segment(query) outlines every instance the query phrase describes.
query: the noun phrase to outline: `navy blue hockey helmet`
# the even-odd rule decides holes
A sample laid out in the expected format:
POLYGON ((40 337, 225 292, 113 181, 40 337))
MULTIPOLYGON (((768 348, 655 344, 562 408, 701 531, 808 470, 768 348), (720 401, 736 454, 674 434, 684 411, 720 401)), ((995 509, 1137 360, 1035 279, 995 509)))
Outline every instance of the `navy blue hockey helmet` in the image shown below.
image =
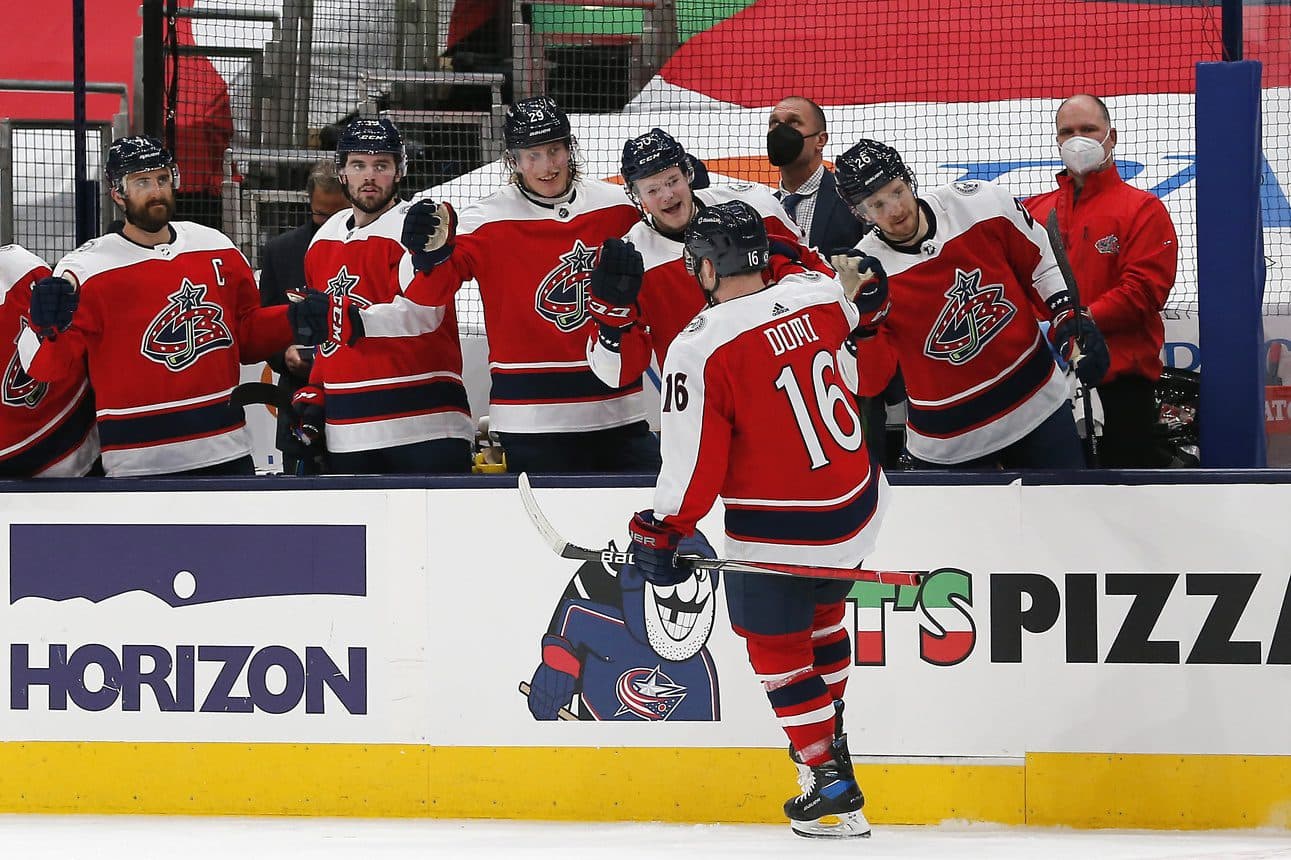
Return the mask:
POLYGON ((172 175, 172 184, 177 189, 179 184, 179 172, 174 158, 170 151, 156 138, 141 135, 119 138, 111 143, 104 168, 105 180, 113 187, 122 193, 124 180, 129 174, 170 167, 172 175))
POLYGON ((701 259, 712 260, 718 277, 760 271, 769 264, 769 243, 764 223, 758 213, 745 202, 737 200, 706 207, 696 215, 686 230, 683 256, 688 270, 693 276, 698 273, 701 259))
POLYGON ((863 138, 835 160, 836 187, 840 196, 854 211, 864 199, 895 179, 902 179, 910 186, 912 191, 917 191, 917 183, 912 172, 895 149, 878 141, 863 138))
POLYGON ((341 134, 337 142, 335 154, 335 165, 338 174, 343 173, 349 153, 373 154, 386 153, 395 156, 399 178, 405 176, 407 171, 407 156, 403 136, 397 125, 387 117, 377 118, 358 118, 349 123, 341 134))
POLYGON ((668 133, 657 127, 644 134, 629 140, 624 144, 621 160, 621 175, 630 194, 634 182, 653 176, 675 166, 681 169, 688 182, 692 181, 694 173, 693 166, 683 146, 668 133))
POLYGON ((506 149, 526 148, 561 140, 568 140, 571 136, 571 126, 567 115, 550 97, 540 96, 519 101, 509 106, 504 119, 504 140, 506 149))

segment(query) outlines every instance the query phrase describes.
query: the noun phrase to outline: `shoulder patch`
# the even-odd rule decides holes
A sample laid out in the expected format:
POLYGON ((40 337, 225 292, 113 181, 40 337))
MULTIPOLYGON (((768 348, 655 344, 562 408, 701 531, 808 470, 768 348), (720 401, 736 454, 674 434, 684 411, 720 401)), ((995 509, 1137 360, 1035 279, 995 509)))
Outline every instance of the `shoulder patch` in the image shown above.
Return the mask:
POLYGON ((951 183, 956 192, 963 195, 970 195, 979 191, 983 184, 980 180, 962 180, 951 183))
POLYGON ((728 186, 733 192, 745 192, 754 188, 753 182, 741 181, 739 182, 735 182, 728 186))
POLYGON ((701 313, 694 318, 682 331, 679 336, 690 335, 698 332, 706 325, 707 321, 706 317, 701 313))
POLYGON ((809 281, 815 281, 820 280, 824 277, 820 272, 813 270, 805 270, 798 276, 809 281))

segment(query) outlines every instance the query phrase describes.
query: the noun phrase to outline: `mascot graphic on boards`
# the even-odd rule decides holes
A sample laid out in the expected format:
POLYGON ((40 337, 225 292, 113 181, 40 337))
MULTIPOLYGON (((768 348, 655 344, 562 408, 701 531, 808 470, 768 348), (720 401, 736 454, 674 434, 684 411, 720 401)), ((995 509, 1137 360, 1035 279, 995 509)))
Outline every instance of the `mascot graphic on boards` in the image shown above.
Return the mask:
MULTIPOLYGON (((536 720, 711 721, 719 719, 717 671, 706 645, 713 627, 716 610, 717 573, 699 570, 675 587, 657 587, 645 581, 635 567, 626 565, 616 570, 597 560, 584 562, 574 574, 541 641, 541 661, 529 683, 520 683, 536 720)), ((717 554, 699 532, 681 543, 680 551, 713 557, 717 554)))

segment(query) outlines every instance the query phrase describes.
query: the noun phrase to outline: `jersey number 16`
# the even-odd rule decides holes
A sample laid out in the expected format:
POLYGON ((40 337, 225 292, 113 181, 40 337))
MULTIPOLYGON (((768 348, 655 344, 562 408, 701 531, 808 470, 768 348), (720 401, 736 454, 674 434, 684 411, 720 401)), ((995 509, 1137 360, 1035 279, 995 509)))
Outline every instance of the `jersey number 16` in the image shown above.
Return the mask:
MULTIPOLYGON (((827 350, 819 350, 812 359, 811 379, 815 410, 826 430, 838 446, 848 452, 858 451, 863 443, 863 425, 842 388, 826 379, 827 372, 836 377, 837 371, 833 355, 827 350), (845 433, 839 422, 839 409, 851 424, 851 430, 845 433)), ((826 454, 811 414, 812 410, 804 395, 791 365, 785 365, 775 380, 775 387, 786 395, 803 442, 811 461, 811 469, 815 470, 829 465, 830 461, 826 454)))

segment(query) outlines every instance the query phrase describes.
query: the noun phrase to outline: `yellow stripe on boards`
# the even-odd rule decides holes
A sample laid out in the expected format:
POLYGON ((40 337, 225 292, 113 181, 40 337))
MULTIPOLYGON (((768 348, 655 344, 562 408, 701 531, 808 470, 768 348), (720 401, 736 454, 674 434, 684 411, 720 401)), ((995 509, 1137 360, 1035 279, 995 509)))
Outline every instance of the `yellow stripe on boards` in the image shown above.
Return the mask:
MULTIPOLYGON (((781 749, 435 747, 414 745, 53 742, 0 742, 0 812, 370 816, 612 821, 783 823, 781 804, 797 792, 795 770, 781 749)), ((857 776, 867 796, 866 816, 875 824, 933 824, 949 819, 1015 824, 1134 828, 1291 827, 1291 757, 1120 755, 1029 753, 1023 765, 903 761, 857 763, 857 776)))
POLYGON ((1206 829, 1268 827, 1291 828, 1291 756, 1099 754, 1036 753, 1027 755, 1027 823, 1038 825, 1064 825, 1081 828, 1131 828, 1206 829))

